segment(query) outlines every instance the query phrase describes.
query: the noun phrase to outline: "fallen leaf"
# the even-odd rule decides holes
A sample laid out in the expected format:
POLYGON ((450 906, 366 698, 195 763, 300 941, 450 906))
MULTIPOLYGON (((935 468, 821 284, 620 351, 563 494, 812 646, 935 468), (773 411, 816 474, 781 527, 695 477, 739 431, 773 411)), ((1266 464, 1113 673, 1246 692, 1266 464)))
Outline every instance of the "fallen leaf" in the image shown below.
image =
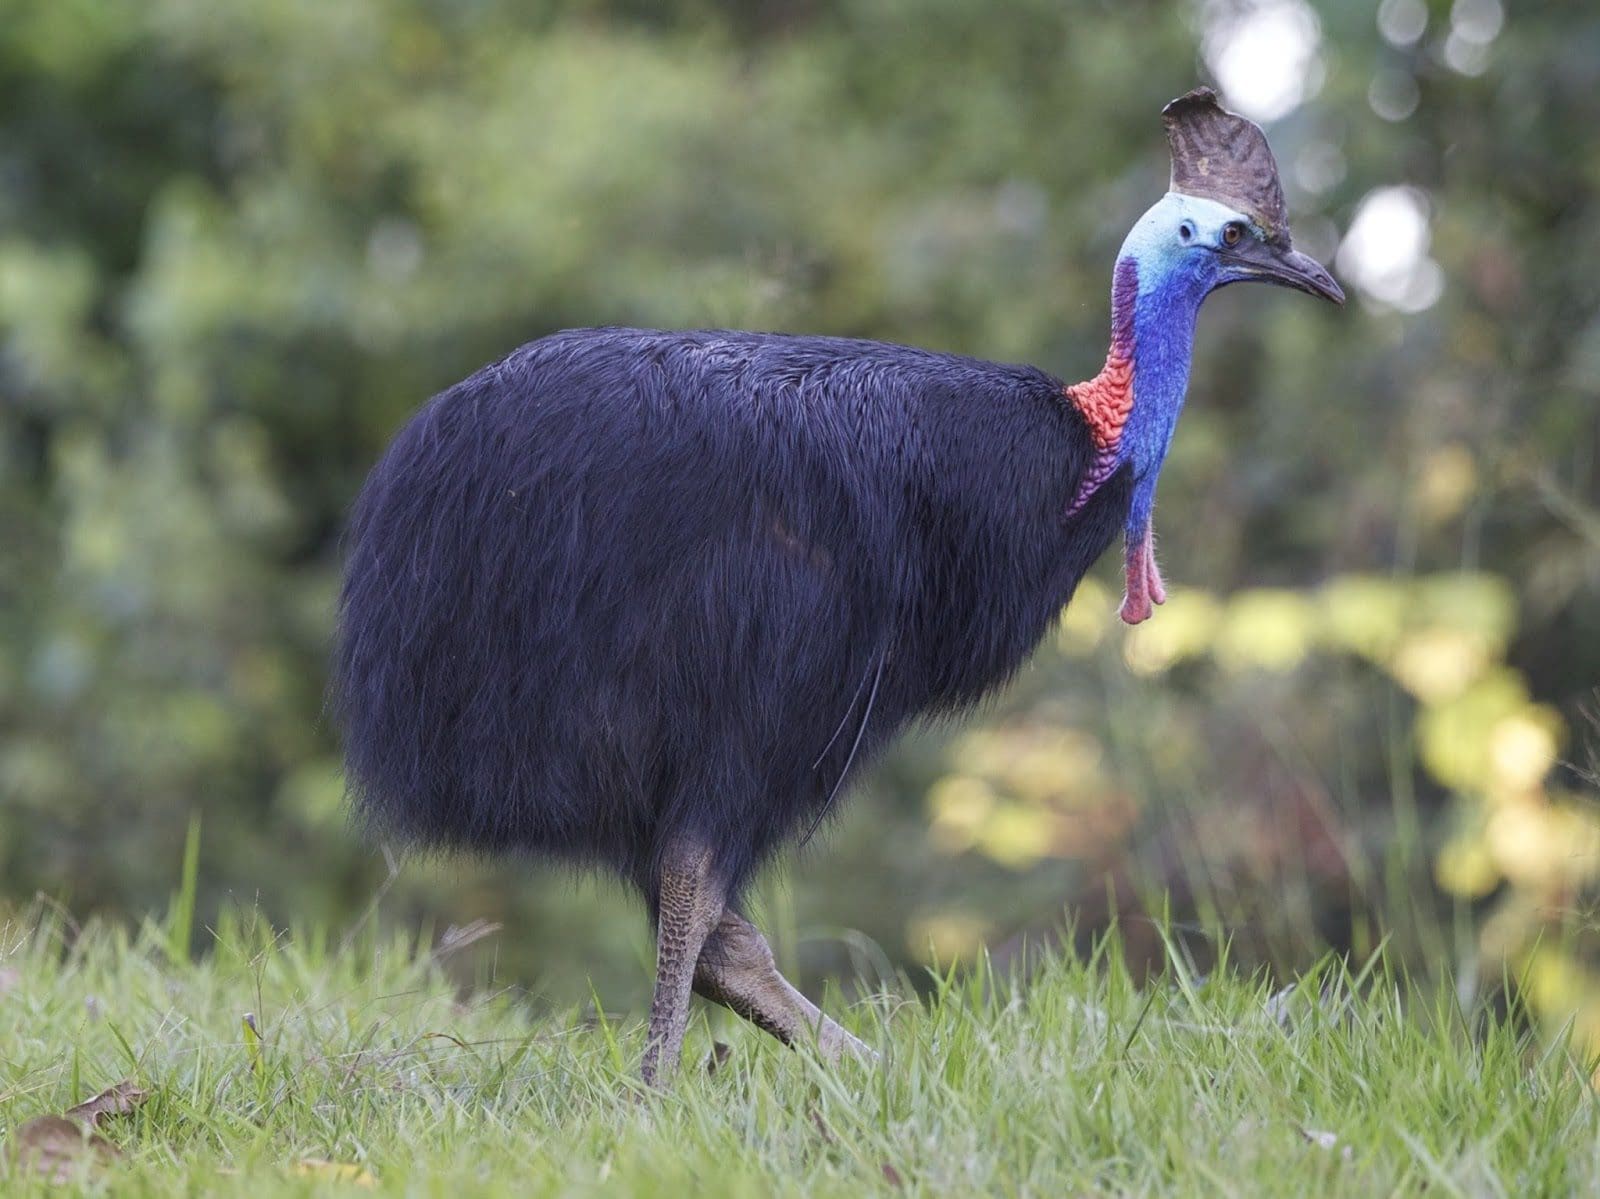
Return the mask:
POLYGON ((706 1064, 706 1071, 709 1076, 714 1076, 733 1053, 730 1045, 719 1041, 714 1041, 711 1052, 708 1056, 706 1064))
POLYGON ((902 1176, 899 1172, 891 1163, 883 1162, 880 1166, 880 1171, 885 1181, 890 1185, 898 1188, 904 1185, 902 1176))
POLYGON ((308 1177, 319 1177, 369 1188, 376 1185, 376 1177, 369 1171, 356 1163, 343 1163, 320 1159, 304 1159, 294 1164, 293 1171, 296 1175, 308 1177))
POLYGON ((53 1183, 71 1182, 83 1174, 109 1166, 121 1156, 115 1146, 93 1130, 91 1120, 80 1121, 59 1115, 45 1115, 28 1121, 16 1129, 7 1142, 8 1156, 20 1172, 38 1176, 53 1183))
POLYGON ((106 1117, 130 1114, 148 1098, 148 1092, 128 1078, 60 1114, 36 1117, 16 1128, 6 1143, 6 1155, 22 1171, 43 1177, 52 1182, 69 1182, 83 1171, 100 1169, 122 1156, 112 1143, 95 1131, 106 1117))
POLYGON ((149 1093, 130 1079, 125 1079, 85 1101, 67 1110, 64 1114, 66 1118, 80 1121, 97 1128, 104 1117, 128 1115, 147 1100, 149 1093))

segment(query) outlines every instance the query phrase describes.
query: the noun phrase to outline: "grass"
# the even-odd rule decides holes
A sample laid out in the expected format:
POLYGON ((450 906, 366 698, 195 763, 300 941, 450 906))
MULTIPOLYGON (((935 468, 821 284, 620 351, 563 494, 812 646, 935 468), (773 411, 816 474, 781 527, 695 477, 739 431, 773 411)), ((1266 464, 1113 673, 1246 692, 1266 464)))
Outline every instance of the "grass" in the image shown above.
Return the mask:
MULTIPOLYGON (((1354 975, 1330 958, 1285 992, 1222 967, 1203 980, 1175 967, 1163 981, 1136 987, 1109 940, 1092 961, 1050 960, 1024 982, 996 979, 981 966, 941 977, 930 997, 895 996, 828 1005, 885 1054, 882 1066, 830 1069, 720 1015, 697 1015, 676 1091, 643 1097, 632 1084, 643 1036, 638 1020, 542 1014, 511 992, 463 994, 434 954, 401 938, 342 948, 325 935, 277 936, 246 917, 224 919, 197 962, 174 956, 187 904, 137 934, 103 925, 72 932, 50 917, 8 926, 0 939, 0 1136, 129 1077, 150 1093, 138 1111, 102 1125, 121 1158, 79 1171, 72 1186, 116 1196, 229 1195, 767 1195, 976 1194, 1545 1195, 1600 1189, 1600 1123, 1586 1065, 1485 1011, 1461 1011, 1450 988, 1413 988, 1378 961, 1354 975), (714 1075, 704 1069, 713 1033, 732 1049, 714 1075), (360 1166, 364 1176, 304 1163, 315 1160, 360 1166)), ((12 1170, 0 1180, 5 1196, 63 1191, 12 1170)))

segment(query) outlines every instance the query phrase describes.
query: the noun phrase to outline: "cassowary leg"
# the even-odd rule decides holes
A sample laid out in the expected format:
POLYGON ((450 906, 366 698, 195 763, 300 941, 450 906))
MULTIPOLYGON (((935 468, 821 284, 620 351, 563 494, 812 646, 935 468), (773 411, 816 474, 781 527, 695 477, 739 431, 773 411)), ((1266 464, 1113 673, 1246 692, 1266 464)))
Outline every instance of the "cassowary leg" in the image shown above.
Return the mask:
POLYGON ((778 972, 770 947, 757 929, 737 913, 728 908, 704 945, 694 977, 694 990, 701 995, 732 1010, 791 1047, 812 1036, 827 1059, 833 1062, 846 1050, 866 1060, 877 1060, 877 1053, 821 1012, 778 972))
POLYGON ((642 1080, 649 1086, 659 1085, 675 1071, 680 1056, 696 967, 704 943, 724 910, 724 888, 713 872, 711 852, 698 845, 678 843, 668 848, 660 865, 658 900, 657 970, 650 1012, 647 1044, 641 1068, 642 1080))

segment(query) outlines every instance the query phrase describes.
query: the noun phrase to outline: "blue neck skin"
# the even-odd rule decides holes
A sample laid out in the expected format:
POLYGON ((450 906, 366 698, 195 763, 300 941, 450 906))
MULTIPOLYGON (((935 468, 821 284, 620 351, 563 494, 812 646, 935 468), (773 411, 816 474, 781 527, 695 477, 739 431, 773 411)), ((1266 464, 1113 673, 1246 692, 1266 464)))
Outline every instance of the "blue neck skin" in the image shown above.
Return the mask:
POLYGON ((1236 214, 1211 201, 1170 193, 1139 220, 1124 243, 1120 257, 1134 262, 1137 293, 1134 303, 1132 358, 1134 401, 1118 446, 1118 461, 1131 464, 1135 483, 1126 531, 1135 539, 1149 526, 1157 482, 1186 395, 1197 317, 1203 299, 1218 286, 1227 281, 1214 253, 1178 239, 1179 224, 1188 219, 1203 233, 1236 214))
POLYGON ((1148 271, 1139 270, 1139 290, 1134 310, 1133 377, 1134 403, 1122 432, 1118 460, 1132 464, 1135 485, 1127 526, 1130 532, 1140 532, 1150 521, 1158 475, 1166 456, 1186 396, 1198 309, 1205 294, 1190 277, 1167 275, 1148 280, 1148 271))

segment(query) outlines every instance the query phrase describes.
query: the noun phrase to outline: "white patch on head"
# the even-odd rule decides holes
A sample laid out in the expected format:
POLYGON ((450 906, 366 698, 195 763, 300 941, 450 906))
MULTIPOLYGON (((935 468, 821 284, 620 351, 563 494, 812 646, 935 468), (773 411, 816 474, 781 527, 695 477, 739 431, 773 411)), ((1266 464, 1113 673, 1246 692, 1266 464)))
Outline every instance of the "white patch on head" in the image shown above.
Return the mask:
POLYGON ((1255 234, 1255 226, 1246 215, 1213 200, 1169 191, 1138 220, 1123 243, 1121 255, 1131 257, 1143 264, 1157 264, 1197 248, 1214 248, 1220 244, 1223 227, 1232 222, 1242 222, 1255 234), (1195 232, 1186 243, 1181 234, 1187 221, 1195 232))

